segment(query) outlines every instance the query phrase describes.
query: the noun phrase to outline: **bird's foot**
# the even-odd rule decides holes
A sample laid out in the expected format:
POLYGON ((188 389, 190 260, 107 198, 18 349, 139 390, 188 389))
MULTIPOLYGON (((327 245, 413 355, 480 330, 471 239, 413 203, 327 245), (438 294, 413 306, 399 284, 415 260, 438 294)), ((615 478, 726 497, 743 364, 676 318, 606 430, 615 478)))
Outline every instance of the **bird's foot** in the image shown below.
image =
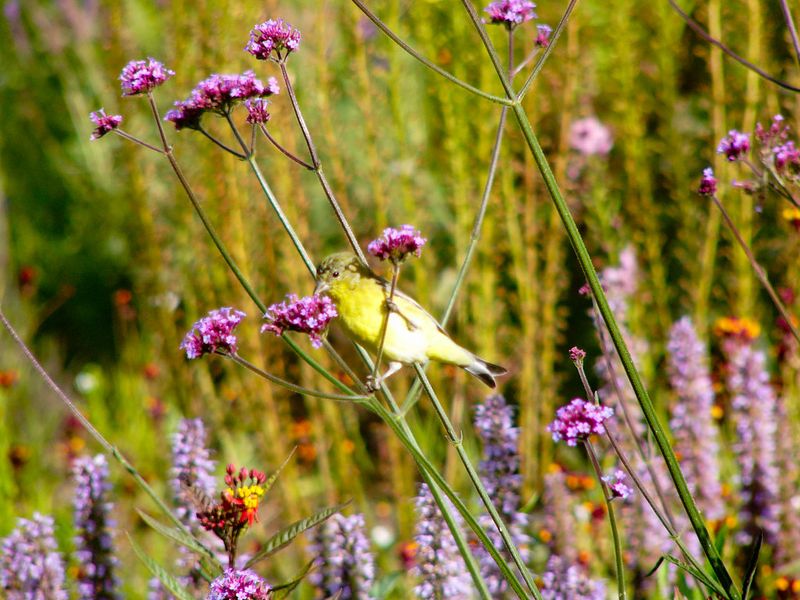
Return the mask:
POLYGON ((379 376, 367 375, 365 382, 365 387, 369 393, 374 393, 379 390, 383 379, 383 377, 379 376))

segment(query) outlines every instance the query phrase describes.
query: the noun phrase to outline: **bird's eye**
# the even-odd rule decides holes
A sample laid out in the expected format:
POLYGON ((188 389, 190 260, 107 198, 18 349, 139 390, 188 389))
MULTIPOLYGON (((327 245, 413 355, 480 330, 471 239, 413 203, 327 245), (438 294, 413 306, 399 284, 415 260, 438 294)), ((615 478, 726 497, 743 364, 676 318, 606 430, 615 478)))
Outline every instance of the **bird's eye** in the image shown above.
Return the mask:
POLYGON ((334 278, 338 278, 340 274, 339 271, 333 271, 332 273, 332 277, 334 278))

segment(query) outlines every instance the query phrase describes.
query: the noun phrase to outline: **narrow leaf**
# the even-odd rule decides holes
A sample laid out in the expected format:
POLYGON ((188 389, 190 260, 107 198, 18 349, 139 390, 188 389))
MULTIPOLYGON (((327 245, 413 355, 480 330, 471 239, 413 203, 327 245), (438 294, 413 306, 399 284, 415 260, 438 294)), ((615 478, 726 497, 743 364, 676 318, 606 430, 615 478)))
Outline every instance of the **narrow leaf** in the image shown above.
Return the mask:
POLYGON ((181 530, 167 526, 161 523, 141 510, 136 509, 140 516, 149 526, 162 535, 170 539, 191 550, 201 556, 207 558, 221 573, 222 567, 214 554, 200 542, 192 536, 181 530))
POLYGON ((297 448, 295 445, 292 449, 289 455, 275 472, 270 475, 270 476, 263 485, 265 494, 273 485, 282 471, 286 466, 295 453, 297 448))
POLYGON ((722 555, 724 547, 729 531, 728 525, 724 521, 718 532, 715 538, 714 543, 718 553, 722 555))
POLYGON ((128 533, 128 538, 136 554, 155 577, 157 577, 164 586, 173 596, 179 600, 194 600, 187 590, 168 572, 145 553, 141 547, 132 538, 128 533))
POLYGON ((763 530, 760 529, 753 543, 752 547, 742 582, 742 599, 747 600, 756 572, 758 564, 758 560, 763 540, 763 530))
POLYGON ((275 553, 287 545, 296 537, 303 532, 323 522, 346 506, 349 502, 324 509, 305 519, 300 520, 283 529, 270 538, 258 552, 246 563, 245 568, 249 568, 258 562, 275 553))
POLYGON ((715 581, 709 578, 706 574, 692 566, 677 559, 670 555, 663 555, 663 559, 673 564, 688 573, 698 581, 702 583, 715 593, 719 595, 723 598, 727 596, 725 590, 715 581))
POLYGON ((275 594, 275 600, 279 600, 282 598, 286 598, 302 581, 313 567, 315 560, 310 560, 300 573, 298 573, 292 581, 272 587, 272 592, 280 592, 280 594, 275 594))

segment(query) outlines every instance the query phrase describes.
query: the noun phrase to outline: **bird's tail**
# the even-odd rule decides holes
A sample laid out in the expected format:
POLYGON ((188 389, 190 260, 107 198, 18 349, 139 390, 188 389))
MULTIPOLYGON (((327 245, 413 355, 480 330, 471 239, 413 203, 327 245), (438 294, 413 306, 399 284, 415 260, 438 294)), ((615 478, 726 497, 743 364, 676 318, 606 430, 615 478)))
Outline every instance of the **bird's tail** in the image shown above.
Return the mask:
POLYGON ((462 367, 464 370, 478 378, 492 389, 496 387, 495 377, 503 375, 509 372, 504 367, 490 363, 478 357, 473 355, 473 359, 471 363, 462 367))

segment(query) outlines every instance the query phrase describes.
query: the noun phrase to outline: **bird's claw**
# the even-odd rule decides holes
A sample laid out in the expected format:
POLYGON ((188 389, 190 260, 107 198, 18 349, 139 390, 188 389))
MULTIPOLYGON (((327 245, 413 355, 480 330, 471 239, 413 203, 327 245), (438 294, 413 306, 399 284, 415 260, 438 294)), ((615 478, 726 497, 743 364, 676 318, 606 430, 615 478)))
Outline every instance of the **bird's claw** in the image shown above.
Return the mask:
POLYGON ((365 381, 365 386, 368 392, 373 393, 379 390, 382 381, 382 377, 378 376, 368 375, 365 381))

